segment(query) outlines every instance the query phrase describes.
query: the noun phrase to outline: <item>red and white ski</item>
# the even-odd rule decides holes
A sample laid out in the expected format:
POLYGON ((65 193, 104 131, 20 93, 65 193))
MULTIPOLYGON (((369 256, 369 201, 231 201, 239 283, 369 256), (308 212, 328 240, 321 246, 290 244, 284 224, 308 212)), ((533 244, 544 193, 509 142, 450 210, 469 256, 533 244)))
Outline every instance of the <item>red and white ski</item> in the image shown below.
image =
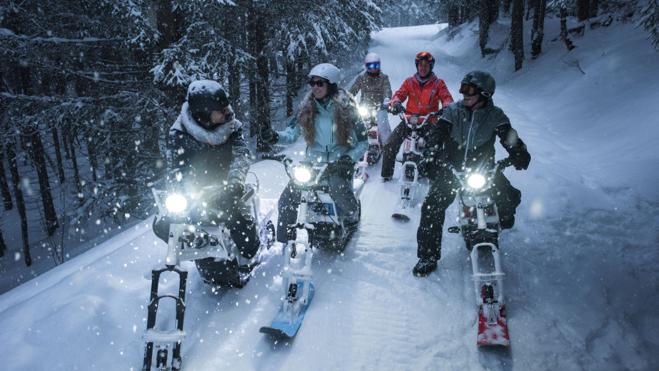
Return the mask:
POLYGON ((505 305, 500 305, 497 303, 486 303, 480 305, 479 311, 477 343, 478 347, 497 346, 509 347, 510 341, 505 308, 505 305))

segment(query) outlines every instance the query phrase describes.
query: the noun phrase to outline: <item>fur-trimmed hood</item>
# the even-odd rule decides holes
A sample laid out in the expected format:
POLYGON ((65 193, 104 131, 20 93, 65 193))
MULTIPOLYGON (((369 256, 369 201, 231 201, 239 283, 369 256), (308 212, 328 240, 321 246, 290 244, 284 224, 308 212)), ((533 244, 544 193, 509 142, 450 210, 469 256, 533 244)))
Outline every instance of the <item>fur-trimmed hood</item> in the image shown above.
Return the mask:
POLYGON ((189 110, 188 103, 184 102, 181 108, 181 111, 177 119, 170 129, 170 131, 177 131, 186 133, 190 135, 199 142, 211 145, 218 145, 226 143, 230 135, 242 127, 242 123, 234 118, 228 122, 211 131, 205 129, 198 124, 193 118, 189 110))
MULTIPOLYGON (((350 145, 349 141, 355 120, 356 104, 353 97, 343 89, 339 89, 332 98, 332 104, 333 120, 336 140, 339 145, 350 145)), ((312 92, 309 92, 300 103, 300 108, 298 113, 297 120, 302 132, 305 142, 309 145, 314 143, 316 133, 315 124, 315 115, 318 113, 316 105, 316 101, 313 97, 312 92)))

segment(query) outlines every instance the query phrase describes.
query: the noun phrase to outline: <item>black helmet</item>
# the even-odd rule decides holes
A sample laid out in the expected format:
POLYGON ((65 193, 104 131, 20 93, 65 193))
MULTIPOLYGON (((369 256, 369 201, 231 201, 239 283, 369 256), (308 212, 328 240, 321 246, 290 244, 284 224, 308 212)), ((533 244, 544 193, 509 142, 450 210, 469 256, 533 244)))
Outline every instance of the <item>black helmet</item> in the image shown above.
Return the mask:
MULTIPOLYGON (((473 71, 465 75, 460 84, 467 85, 472 85, 479 89, 479 94, 489 99, 493 95, 495 91, 496 85, 494 77, 490 74, 486 72, 482 71, 473 71)), ((461 93, 463 89, 461 85, 461 93)))
POLYGON ((223 111, 229 104, 229 96, 223 87, 218 82, 211 80, 198 80, 190 83, 187 93, 188 106, 191 114, 194 120, 201 124, 205 124, 209 122, 212 111, 223 111))

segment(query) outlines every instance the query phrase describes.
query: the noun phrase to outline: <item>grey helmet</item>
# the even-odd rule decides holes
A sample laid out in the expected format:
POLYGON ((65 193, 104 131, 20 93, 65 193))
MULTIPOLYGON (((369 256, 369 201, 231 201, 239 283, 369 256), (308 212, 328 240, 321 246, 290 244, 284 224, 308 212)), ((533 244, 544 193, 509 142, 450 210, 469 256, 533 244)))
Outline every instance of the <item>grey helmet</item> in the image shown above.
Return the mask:
POLYGON ((472 71, 465 75, 461 82, 463 84, 473 85, 480 89, 480 94, 487 98, 491 98, 495 91, 496 87, 495 79, 492 75, 487 72, 476 70, 478 71, 472 71))

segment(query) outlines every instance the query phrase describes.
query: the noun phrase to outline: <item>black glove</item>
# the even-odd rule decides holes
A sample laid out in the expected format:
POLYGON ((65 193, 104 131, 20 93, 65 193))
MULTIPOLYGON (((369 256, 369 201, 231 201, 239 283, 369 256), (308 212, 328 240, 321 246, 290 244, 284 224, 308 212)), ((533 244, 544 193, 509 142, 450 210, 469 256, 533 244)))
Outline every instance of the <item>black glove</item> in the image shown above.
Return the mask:
POLYGON ((511 156, 511 161, 513 166, 518 170, 525 170, 528 168, 531 158, 530 154, 526 151, 521 151, 523 152, 519 152, 513 156, 511 156))
POLYGON ((238 203, 240 199, 244 194, 245 189, 243 183, 233 182, 229 182, 224 188, 219 198, 218 203, 218 207, 223 210, 227 210, 231 209, 238 203))
POLYGON ((398 114, 405 111, 403 104, 399 101, 396 101, 394 104, 389 107, 389 112, 393 114, 398 114))
POLYGON ((261 133, 261 139, 264 143, 271 144, 275 144, 277 143, 279 139, 279 135, 276 131, 271 129, 267 129, 261 133))

